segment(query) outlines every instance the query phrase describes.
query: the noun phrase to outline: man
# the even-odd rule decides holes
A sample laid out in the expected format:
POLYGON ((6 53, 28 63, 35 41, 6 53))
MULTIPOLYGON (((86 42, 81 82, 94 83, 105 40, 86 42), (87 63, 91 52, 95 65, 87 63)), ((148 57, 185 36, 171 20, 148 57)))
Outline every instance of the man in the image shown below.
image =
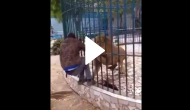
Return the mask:
POLYGON ((73 33, 69 33, 68 36, 68 38, 63 41, 60 48, 60 60, 62 68, 63 68, 67 75, 72 75, 76 76, 79 75, 79 79, 78 84, 80 85, 87 81, 87 85, 91 86, 94 82, 92 78, 91 72, 90 71, 89 64, 87 65, 85 65, 85 58, 79 56, 79 51, 84 50, 85 52, 85 46, 82 42, 75 38, 75 35, 73 33), (85 70, 87 80, 84 79, 84 72, 85 70))

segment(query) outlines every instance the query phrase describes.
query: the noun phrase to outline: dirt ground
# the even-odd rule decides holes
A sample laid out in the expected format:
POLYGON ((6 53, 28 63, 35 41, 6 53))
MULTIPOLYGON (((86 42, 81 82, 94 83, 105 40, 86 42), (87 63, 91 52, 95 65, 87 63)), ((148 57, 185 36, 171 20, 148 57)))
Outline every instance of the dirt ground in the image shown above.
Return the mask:
POLYGON ((84 110, 100 110, 100 109, 93 106, 92 104, 81 98, 80 97, 80 96, 73 91, 72 90, 66 82, 63 77, 62 70, 59 61, 59 56, 51 56, 51 110, 75 110, 79 109, 84 110))

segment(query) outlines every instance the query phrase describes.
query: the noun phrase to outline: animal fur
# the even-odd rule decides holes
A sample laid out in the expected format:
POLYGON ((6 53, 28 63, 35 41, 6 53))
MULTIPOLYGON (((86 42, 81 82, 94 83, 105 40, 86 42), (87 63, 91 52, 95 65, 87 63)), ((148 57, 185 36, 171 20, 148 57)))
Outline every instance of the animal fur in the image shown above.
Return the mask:
POLYGON ((111 65, 112 65, 112 66, 107 68, 113 70, 114 70, 117 65, 117 62, 121 68, 121 69, 120 73, 122 74, 126 74, 125 69, 125 64, 124 66, 123 61, 125 58, 125 50, 121 47, 119 47, 119 54, 123 54, 121 55, 117 55, 118 53, 118 46, 114 45, 114 43, 110 43, 113 41, 109 38, 111 37, 107 37, 104 35, 99 35, 101 36, 96 36, 94 40, 96 44, 97 44, 106 50, 105 51, 103 54, 104 56, 101 55, 98 57, 93 61, 95 66, 95 69, 94 67, 93 72, 94 76, 98 74, 99 70, 100 70, 101 64, 108 65, 106 66, 111 65), (112 59, 111 52, 112 54, 111 46, 113 49, 113 54, 117 54, 115 55, 113 55, 113 65, 112 64, 112 59), (105 55, 106 53, 106 57, 105 55), (101 60, 100 58, 101 56, 101 60), (106 61, 107 59, 107 63, 106 61))

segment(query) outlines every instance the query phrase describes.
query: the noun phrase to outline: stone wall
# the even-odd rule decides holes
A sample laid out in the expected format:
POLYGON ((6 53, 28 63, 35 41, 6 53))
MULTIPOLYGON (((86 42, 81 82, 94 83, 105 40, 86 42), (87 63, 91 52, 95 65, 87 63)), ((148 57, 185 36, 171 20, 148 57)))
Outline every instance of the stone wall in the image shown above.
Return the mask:
POLYGON ((76 92, 83 98, 87 100, 94 105, 94 106, 99 107, 103 110, 141 110, 141 100, 137 100, 127 97, 115 94, 102 89, 94 86, 86 86, 86 84, 82 85, 79 85, 77 84, 78 78, 74 76, 70 76, 68 75, 66 79, 65 71, 64 73, 63 71, 64 77, 65 79, 72 89, 76 92))

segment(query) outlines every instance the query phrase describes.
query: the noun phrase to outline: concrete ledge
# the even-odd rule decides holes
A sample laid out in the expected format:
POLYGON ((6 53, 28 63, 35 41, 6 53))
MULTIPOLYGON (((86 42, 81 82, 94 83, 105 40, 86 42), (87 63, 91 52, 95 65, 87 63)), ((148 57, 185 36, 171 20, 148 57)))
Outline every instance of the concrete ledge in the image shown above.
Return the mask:
POLYGON ((74 76, 69 76, 68 74, 67 79, 65 73, 63 70, 63 74, 65 79, 72 89, 76 92, 83 98, 87 100, 94 105, 94 106, 99 107, 103 110, 141 110, 141 100, 137 100, 127 97, 115 94, 97 87, 93 86, 87 87, 89 86, 83 85, 79 85, 77 84, 78 78, 74 76))

